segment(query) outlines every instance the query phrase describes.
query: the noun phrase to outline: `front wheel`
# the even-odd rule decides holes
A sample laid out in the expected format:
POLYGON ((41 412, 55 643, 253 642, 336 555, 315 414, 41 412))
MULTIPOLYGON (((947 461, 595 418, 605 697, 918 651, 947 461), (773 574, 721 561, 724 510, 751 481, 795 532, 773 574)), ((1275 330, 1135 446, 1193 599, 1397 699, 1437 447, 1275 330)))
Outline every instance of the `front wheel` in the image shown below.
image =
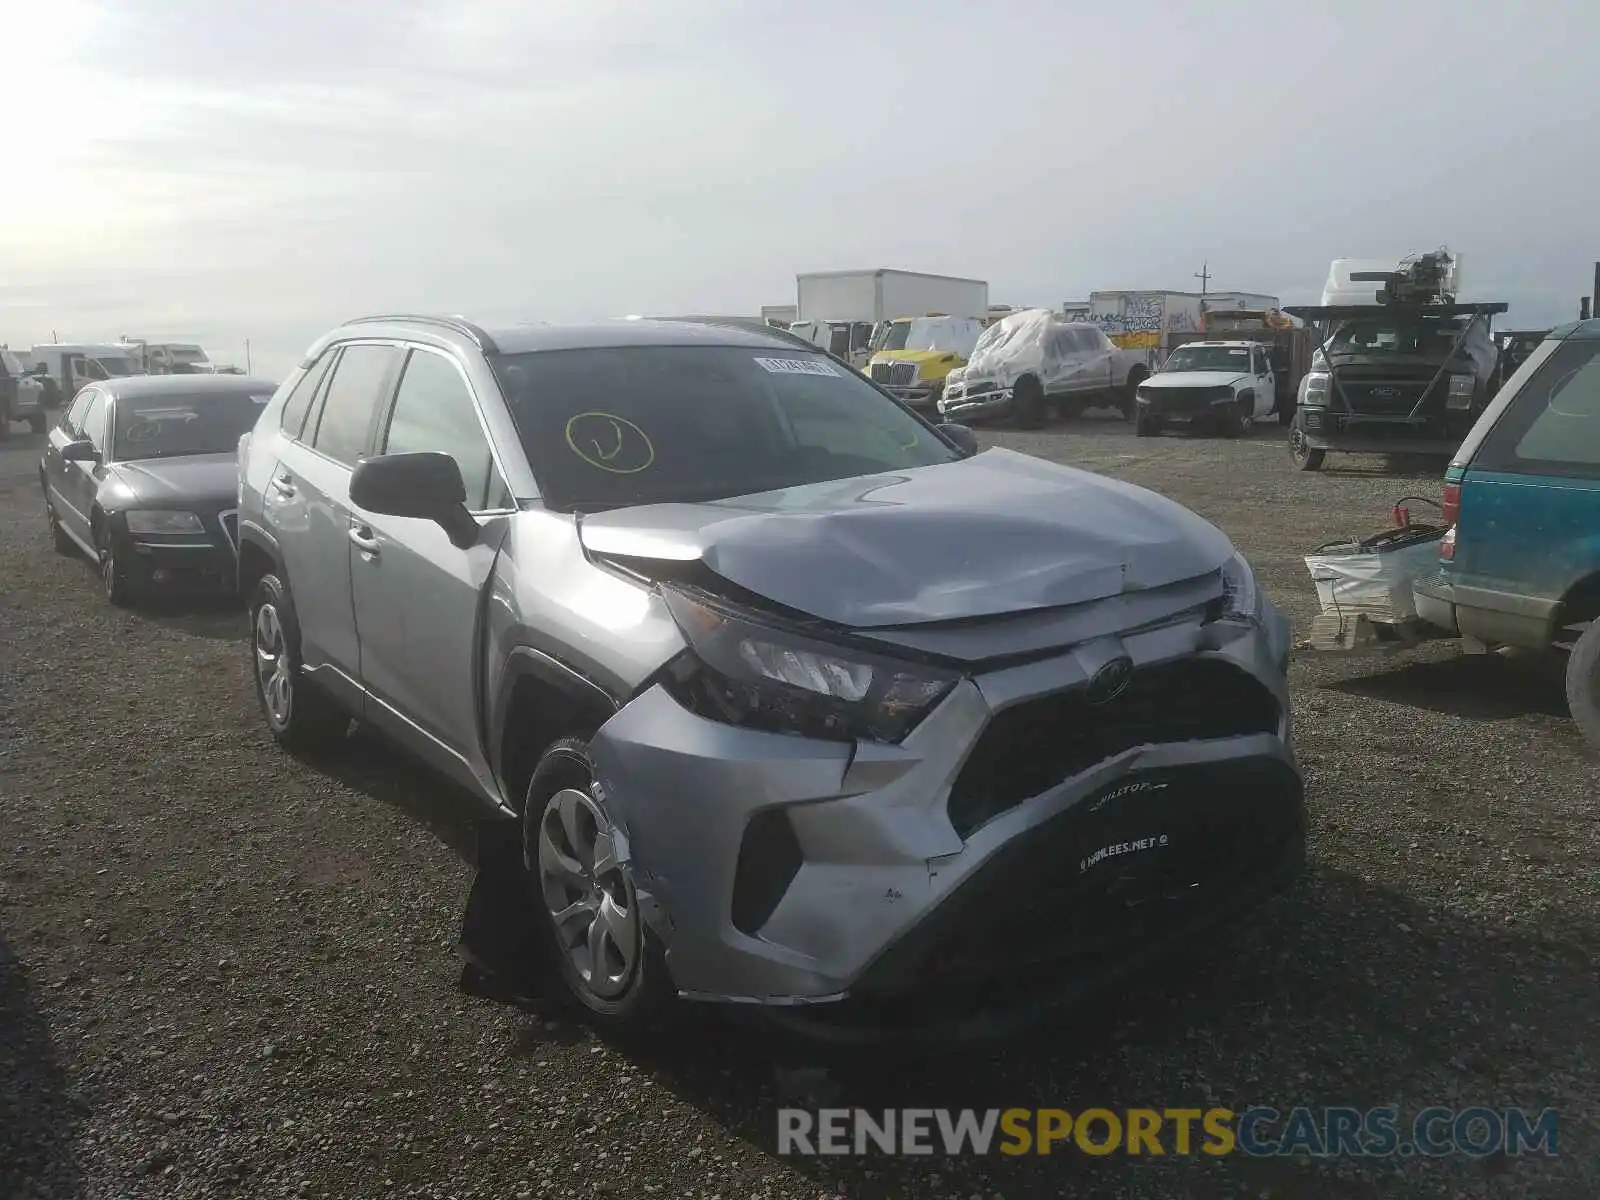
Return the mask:
POLYGON ((523 853, 533 905, 542 916, 549 951, 566 995, 598 1023, 622 1029, 638 1028, 661 1014, 670 993, 664 959, 643 918, 629 867, 618 858, 618 832, 596 792, 593 767, 584 741, 567 737, 545 750, 531 778, 523 811, 523 853))
POLYGON ((1600 620, 1594 620, 1588 625, 1571 650, 1566 668, 1565 688, 1570 711, 1573 719, 1586 739, 1595 750, 1600 750, 1600 620))
POLYGON ((108 601, 114 606, 122 608, 132 607, 137 597, 135 585, 129 576, 122 556, 117 549, 116 540, 109 529, 102 524, 96 533, 96 548, 102 589, 108 601))
POLYGON ((1031 430, 1043 427, 1046 422, 1046 403, 1041 385, 1033 378, 1024 378, 1016 384, 1013 393, 1013 422, 1018 428, 1031 430))
POLYGON ((252 676, 260 709, 274 740, 294 752, 324 748, 342 738, 348 730, 349 720, 333 699, 306 679, 302 665, 300 632, 289 588, 276 576, 269 573, 260 580, 250 598, 252 676))
POLYGON ((1146 414, 1140 414, 1137 418, 1135 424, 1135 433, 1137 437, 1151 437, 1158 436, 1162 430, 1162 424, 1159 418, 1146 414))
POLYGON ((1292 460, 1300 471, 1320 471, 1324 465, 1326 454, 1324 450, 1310 447, 1302 430, 1297 427, 1292 427, 1289 437, 1289 450, 1292 460))

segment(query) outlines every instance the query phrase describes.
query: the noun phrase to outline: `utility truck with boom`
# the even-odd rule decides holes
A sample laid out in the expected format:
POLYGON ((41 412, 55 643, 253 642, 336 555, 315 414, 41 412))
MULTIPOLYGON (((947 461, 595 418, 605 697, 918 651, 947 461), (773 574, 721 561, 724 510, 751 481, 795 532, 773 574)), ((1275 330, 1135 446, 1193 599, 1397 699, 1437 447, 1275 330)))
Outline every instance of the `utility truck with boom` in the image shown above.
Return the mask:
POLYGON ((1509 309, 1504 302, 1459 302, 1460 258, 1447 249, 1388 261, 1334 260, 1321 306, 1285 309, 1315 328, 1318 344, 1299 390, 1289 441, 1291 456, 1300 470, 1320 470, 1328 453, 1407 453, 1447 457, 1453 454, 1493 396, 1497 355, 1491 328, 1493 316, 1509 309))

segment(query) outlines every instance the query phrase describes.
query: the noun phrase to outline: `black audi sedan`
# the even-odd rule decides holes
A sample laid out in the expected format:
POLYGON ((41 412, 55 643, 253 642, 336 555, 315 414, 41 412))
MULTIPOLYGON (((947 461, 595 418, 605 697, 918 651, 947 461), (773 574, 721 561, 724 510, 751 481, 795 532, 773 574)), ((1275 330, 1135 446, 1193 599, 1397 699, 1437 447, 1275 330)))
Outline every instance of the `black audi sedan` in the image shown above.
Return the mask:
POLYGON ((56 549, 63 554, 87 553, 97 564, 110 603, 125 607, 156 593, 230 593, 236 586, 237 445, 271 397, 277 385, 257 378, 171 375, 122 377, 94 383, 79 391, 49 436, 40 471, 47 518, 56 549))

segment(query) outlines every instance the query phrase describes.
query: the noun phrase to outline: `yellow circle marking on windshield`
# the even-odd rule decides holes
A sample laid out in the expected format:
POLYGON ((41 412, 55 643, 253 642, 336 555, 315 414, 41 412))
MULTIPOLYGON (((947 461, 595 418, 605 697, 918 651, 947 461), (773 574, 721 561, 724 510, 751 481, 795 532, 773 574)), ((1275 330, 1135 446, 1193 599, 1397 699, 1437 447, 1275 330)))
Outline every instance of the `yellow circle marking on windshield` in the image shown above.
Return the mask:
POLYGON ((565 429, 565 438, 570 449, 591 466, 610 473, 627 474, 642 472, 653 464, 655 455, 652 442, 642 429, 627 419, 599 411, 578 413, 568 420, 565 429))

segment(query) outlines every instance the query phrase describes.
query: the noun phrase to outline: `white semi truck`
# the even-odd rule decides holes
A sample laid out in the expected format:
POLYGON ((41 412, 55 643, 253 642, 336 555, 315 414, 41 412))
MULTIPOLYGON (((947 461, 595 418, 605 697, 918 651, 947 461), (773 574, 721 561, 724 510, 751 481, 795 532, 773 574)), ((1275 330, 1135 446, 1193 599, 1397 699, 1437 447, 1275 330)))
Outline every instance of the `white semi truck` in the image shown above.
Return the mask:
POLYGON ((989 309, 988 285, 985 281, 924 273, 877 268, 849 271, 817 272, 797 275, 797 315, 790 331, 856 365, 865 365, 874 350, 874 334, 894 319, 934 314, 984 319, 989 309))

